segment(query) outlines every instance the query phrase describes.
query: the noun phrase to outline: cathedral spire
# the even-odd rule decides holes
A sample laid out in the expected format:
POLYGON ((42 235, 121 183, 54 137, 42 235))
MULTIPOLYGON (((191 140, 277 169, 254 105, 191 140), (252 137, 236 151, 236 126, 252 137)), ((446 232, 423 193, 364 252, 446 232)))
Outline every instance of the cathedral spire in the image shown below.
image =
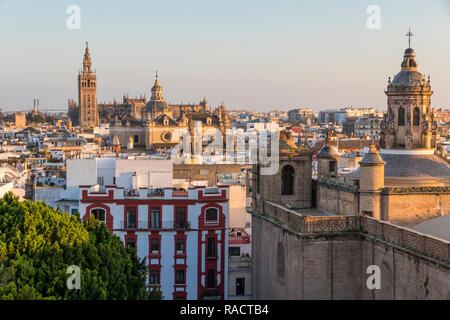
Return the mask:
POLYGON ((90 55, 88 44, 87 40, 86 43, 86 47, 83 62, 83 71, 86 72, 91 72, 91 64, 92 66, 90 55))

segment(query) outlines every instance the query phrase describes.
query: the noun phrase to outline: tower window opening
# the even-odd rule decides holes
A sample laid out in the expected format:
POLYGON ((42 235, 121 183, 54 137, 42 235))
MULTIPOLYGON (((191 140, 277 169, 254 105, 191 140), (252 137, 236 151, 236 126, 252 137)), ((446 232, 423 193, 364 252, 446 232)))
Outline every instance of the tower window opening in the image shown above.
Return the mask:
POLYGON ((418 126, 420 123, 420 113, 419 108, 415 107, 417 108, 414 108, 413 115, 413 124, 414 126, 418 126))
POLYGON ((405 124, 405 111, 403 107, 401 107, 399 108, 398 117, 398 126, 404 126, 405 124))
POLYGON ((294 169, 291 165, 287 165, 283 167, 282 172, 282 195, 293 195, 294 193, 294 169))

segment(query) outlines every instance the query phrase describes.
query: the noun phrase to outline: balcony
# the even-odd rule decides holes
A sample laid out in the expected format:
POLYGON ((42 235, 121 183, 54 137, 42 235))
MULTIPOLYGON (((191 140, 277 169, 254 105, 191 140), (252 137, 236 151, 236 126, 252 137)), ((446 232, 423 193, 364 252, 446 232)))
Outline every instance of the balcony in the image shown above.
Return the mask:
POLYGON ((150 196, 164 196, 164 189, 162 188, 157 188, 155 189, 149 189, 147 195, 150 196))
POLYGON ((172 220, 166 221, 162 221, 162 224, 158 224, 150 225, 148 221, 129 221, 127 222, 122 220, 120 223, 120 229, 127 230, 159 230, 157 229, 181 230, 185 229, 186 230, 190 229, 190 221, 184 222, 177 222, 172 220))
POLYGON ((148 229, 148 222, 146 221, 121 221, 120 228, 122 229, 131 230, 148 229))
POLYGON ((133 197, 139 196, 139 190, 135 189, 127 189, 129 190, 124 190, 124 196, 128 196, 133 197))

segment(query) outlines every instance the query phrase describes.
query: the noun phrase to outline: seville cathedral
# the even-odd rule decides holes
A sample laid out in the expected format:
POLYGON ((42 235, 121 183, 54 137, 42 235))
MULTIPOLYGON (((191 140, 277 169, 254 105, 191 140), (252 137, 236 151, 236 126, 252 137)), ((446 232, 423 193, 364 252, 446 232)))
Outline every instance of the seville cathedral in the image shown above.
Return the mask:
POLYGON ((126 149, 135 151, 142 150, 167 150, 180 143, 181 136, 179 132, 184 129, 193 132, 195 123, 201 121, 203 132, 210 129, 219 129, 223 134, 231 125, 223 103, 213 111, 205 97, 199 104, 187 104, 171 105, 164 100, 163 89, 160 85, 157 72, 154 85, 151 90, 151 97, 148 102, 145 94, 135 98, 124 94, 122 104, 114 100, 113 102, 97 104, 97 90, 96 73, 92 69, 92 63, 87 42, 83 62, 83 68, 78 75, 78 105, 74 100, 68 99, 68 113, 73 125, 78 125, 84 128, 91 128, 103 124, 110 124, 110 139, 113 143, 113 148, 122 150, 126 149))
POLYGON ((254 165, 252 207, 247 210, 252 215, 253 289, 253 299, 450 299, 450 242, 407 229, 425 220, 450 214, 450 165, 435 154, 438 137, 430 106, 431 88, 430 81, 417 71, 414 50, 410 47, 405 50, 400 72, 387 85, 387 114, 381 124, 380 151, 373 142, 356 170, 346 175, 339 176, 337 162, 340 156, 336 147, 332 145, 330 137, 317 155, 317 178, 312 179, 313 150, 298 149, 288 134, 280 134, 279 169, 277 175, 269 176, 260 174, 263 165, 254 165), (366 286, 366 268, 371 264, 381 267, 381 290, 369 290, 366 286))

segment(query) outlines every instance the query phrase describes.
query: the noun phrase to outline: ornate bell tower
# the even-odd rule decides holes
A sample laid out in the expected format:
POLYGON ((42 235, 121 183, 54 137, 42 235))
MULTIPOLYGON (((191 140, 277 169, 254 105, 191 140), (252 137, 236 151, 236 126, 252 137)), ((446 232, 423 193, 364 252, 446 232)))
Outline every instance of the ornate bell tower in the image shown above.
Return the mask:
POLYGON ((85 53, 83 61, 83 69, 79 72, 78 77, 78 96, 79 110, 80 114, 79 116, 80 126, 83 128, 94 127, 99 125, 99 117, 96 93, 96 74, 92 70, 92 66, 88 44, 86 41, 86 46, 85 53))
POLYGON ((152 95, 151 96, 151 101, 163 101, 163 88, 160 86, 158 78, 158 73, 156 70, 156 76, 154 85, 151 90, 152 95))
MULTIPOLYGON (((417 64, 415 60, 415 52, 410 46, 405 51, 403 61, 401 65, 401 71, 395 75, 393 81, 389 77, 387 90, 385 92, 388 98, 387 101, 388 106, 387 115, 381 125, 381 147, 385 149, 434 149, 436 146, 437 125, 433 118, 433 114, 430 107, 432 94, 429 76, 427 81, 424 75, 417 71, 417 64)), ((410 31, 406 34, 409 38, 409 46, 412 34, 410 31)))

